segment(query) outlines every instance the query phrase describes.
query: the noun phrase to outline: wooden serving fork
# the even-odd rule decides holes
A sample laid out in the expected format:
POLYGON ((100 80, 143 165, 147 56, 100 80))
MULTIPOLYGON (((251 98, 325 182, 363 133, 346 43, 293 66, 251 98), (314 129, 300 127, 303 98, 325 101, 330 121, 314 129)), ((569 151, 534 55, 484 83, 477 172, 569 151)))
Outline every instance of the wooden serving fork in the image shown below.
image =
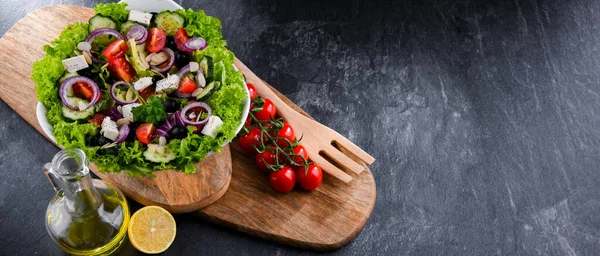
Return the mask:
POLYGON ((299 113, 291 108, 282 100, 259 78, 240 61, 236 58, 234 64, 246 76, 246 81, 254 85, 259 95, 272 101, 276 108, 279 115, 294 128, 296 135, 302 135, 302 139, 301 144, 307 149, 309 158, 316 163, 327 173, 346 183, 351 181, 352 177, 330 162, 321 155, 325 155, 339 165, 347 169, 356 174, 360 173, 366 169, 362 164, 355 161, 336 148, 336 146, 341 147, 369 165, 373 163, 375 159, 367 153, 347 139, 338 133, 324 125, 317 122, 299 113))

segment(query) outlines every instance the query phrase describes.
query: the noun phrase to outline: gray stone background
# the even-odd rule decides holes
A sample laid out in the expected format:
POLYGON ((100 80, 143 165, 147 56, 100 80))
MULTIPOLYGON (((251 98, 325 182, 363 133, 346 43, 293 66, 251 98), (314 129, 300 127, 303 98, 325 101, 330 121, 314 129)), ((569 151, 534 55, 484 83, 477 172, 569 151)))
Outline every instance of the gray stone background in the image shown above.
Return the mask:
MULTIPOLYGON (((229 0, 225 1, 176 1, 184 7, 199 8, 221 19, 229 46, 249 67, 321 122, 344 134, 378 159, 372 168, 377 185, 377 202, 371 218, 354 241, 332 254, 377 255, 417 254, 422 255, 488 255, 495 254, 594 255, 600 250, 600 174, 599 170, 600 129, 600 2, 588 0, 441 1, 266 1, 229 0)), ((5 104, 0 102, 0 145, 0 255, 51 255, 61 253, 47 235, 43 223, 44 211, 53 191, 40 171, 42 164, 50 160, 58 149, 39 134, 5 104)), ((177 238, 166 255, 231 254, 249 255, 262 254, 290 255, 314 253, 258 239, 185 215, 176 216, 178 227, 177 238)), ((0 34, 4 34, 14 23, 31 11, 46 5, 63 4, 94 6, 94 1, 2 0, 0 11, 0 34)), ((129 245, 121 254, 135 254, 129 245)), ((140 206, 132 202, 134 210, 140 206)))

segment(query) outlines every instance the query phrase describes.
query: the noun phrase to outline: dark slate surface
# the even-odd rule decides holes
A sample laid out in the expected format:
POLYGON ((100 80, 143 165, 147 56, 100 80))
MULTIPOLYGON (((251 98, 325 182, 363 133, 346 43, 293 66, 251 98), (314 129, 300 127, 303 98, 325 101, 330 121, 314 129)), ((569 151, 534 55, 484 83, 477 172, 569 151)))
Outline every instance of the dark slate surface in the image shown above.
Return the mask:
MULTIPOLYGON (((600 54, 600 4, 592 0, 569 1, 405 1, 401 2, 343 1, 235 1, 184 1, 181 6, 204 9, 222 20, 229 45, 248 66, 320 121, 347 136, 378 159, 372 167, 377 184, 378 199, 371 218, 356 239, 333 254, 435 254, 458 255, 514 254, 591 255, 600 251, 600 160, 600 54)), ((2 102, 0 112, 3 119, 0 125, 0 230, 0 254, 46 255, 60 253, 43 228, 44 211, 53 191, 39 170, 58 150, 2 102)), ((166 254, 304 254, 308 252, 257 239, 187 216, 177 216, 178 232, 175 242, 166 254)), ((0 13, 0 33, 4 33, 19 19, 36 8, 52 4, 95 5, 90 1, 4 1, 0 13)), ((135 253, 130 245, 123 254, 135 253)))

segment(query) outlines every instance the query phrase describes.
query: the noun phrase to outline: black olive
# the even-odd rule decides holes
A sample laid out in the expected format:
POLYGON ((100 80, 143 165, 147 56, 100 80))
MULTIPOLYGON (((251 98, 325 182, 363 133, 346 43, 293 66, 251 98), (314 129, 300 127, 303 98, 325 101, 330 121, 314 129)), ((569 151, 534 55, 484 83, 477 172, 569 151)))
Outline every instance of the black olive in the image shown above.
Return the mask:
POLYGON ((135 123, 135 122, 130 124, 130 131, 127 136, 126 141, 128 141, 132 142, 136 140, 136 130, 140 125, 140 123, 135 123))
POLYGON ((176 67, 178 68, 182 68, 187 65, 189 64, 190 60, 189 56, 187 53, 183 52, 179 51, 181 52, 177 52, 175 57, 176 67))
POLYGON ((173 50, 177 50, 176 44, 174 39, 175 38, 171 36, 167 36, 166 44, 166 48, 167 47, 173 50))
POLYGON ((83 69, 76 72, 81 76, 84 76, 90 78, 92 75, 91 68, 85 68, 87 69, 83 69))
POLYGON ((111 141, 107 138, 100 134, 98 134, 96 135, 90 139, 90 145, 93 146, 102 146, 106 144, 111 143, 111 141))
POLYGON ((186 137, 187 135, 187 131, 185 127, 183 126, 178 126, 175 126, 168 132, 169 134, 172 138, 181 139, 186 137))
POLYGON ((177 101, 169 98, 162 102, 162 103, 165 108, 166 112, 171 113, 173 113, 179 109, 177 101))

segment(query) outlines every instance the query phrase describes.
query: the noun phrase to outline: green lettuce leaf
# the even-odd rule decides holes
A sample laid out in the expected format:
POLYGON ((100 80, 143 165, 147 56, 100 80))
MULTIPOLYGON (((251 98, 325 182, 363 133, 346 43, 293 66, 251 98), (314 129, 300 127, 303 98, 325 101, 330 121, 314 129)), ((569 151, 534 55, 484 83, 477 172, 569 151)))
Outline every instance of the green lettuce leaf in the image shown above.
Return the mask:
POLYGON ((122 2, 124 3, 113 3, 103 4, 101 3, 97 5, 94 9, 95 13, 112 19, 118 23, 120 23, 118 25, 127 21, 128 19, 129 12, 127 9, 126 11, 127 3, 122 2))
POLYGON ((222 39, 221 28, 221 24, 220 20, 214 17, 206 15, 203 10, 194 11, 193 9, 188 9, 186 10, 180 9, 175 12, 181 15, 185 18, 185 27, 186 31, 190 37, 201 37, 205 39, 209 45, 217 47, 222 47, 226 46, 226 41, 222 39))

